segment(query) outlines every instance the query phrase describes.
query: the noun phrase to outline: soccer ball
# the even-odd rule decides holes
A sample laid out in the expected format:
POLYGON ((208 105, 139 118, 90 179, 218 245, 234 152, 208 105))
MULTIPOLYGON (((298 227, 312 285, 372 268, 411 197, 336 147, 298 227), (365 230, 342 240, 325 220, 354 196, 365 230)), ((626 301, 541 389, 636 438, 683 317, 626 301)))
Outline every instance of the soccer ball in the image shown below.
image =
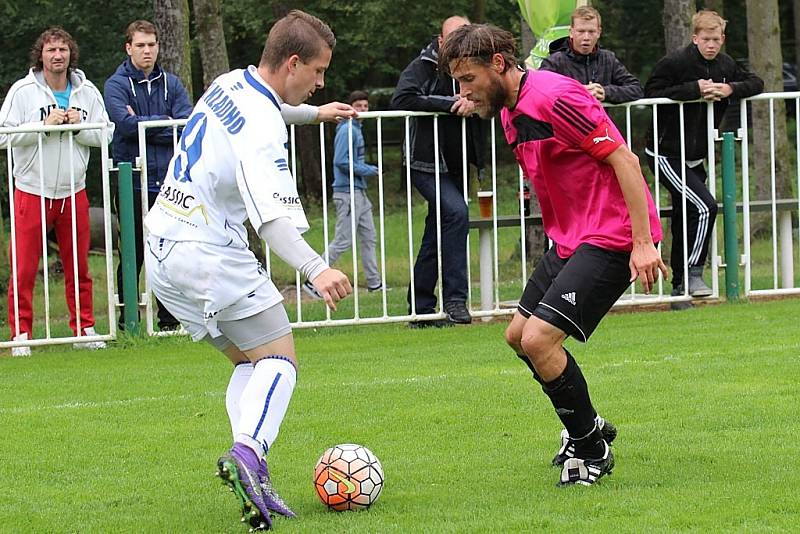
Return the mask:
POLYGON ((314 482, 316 491, 320 499, 328 508, 337 511, 366 509, 378 499, 384 485, 384 476, 381 464, 377 457, 367 448, 356 444, 340 444, 326 450, 319 459, 314 471, 314 482))

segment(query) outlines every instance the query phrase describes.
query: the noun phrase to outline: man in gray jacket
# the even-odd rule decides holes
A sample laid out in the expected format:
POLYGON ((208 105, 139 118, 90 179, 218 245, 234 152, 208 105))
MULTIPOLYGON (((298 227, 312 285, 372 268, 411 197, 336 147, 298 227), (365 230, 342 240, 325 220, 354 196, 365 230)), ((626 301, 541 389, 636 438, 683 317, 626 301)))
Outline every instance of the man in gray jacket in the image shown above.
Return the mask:
POLYGON ((589 92, 601 102, 620 103, 636 100, 644 96, 641 84, 623 65, 613 52, 600 48, 597 44, 602 33, 601 16, 597 10, 588 6, 583 6, 576 9, 571 16, 569 37, 551 44, 551 50, 556 50, 548 57, 543 60, 540 69, 555 72, 572 78, 583 83, 589 92))
MULTIPOLYGON (((111 141, 113 130, 98 90, 77 67, 78 48, 73 38, 64 29, 53 27, 43 32, 32 48, 30 73, 11 87, 0 110, 0 125, 4 127, 73 125, 83 123, 104 123, 109 127, 104 130, 57 131, 0 135, 0 147, 12 146, 14 190, 11 278, 8 288, 8 321, 14 341, 31 340, 33 317, 33 290, 42 253, 42 232, 54 228, 64 271, 66 298, 70 315, 70 326, 76 336, 95 336, 92 296, 92 278, 87 264, 90 239, 88 199, 85 189, 86 173, 91 147, 98 147, 111 141), (77 278, 77 300, 75 284, 77 278)), ((101 340, 75 343, 76 348, 100 349, 106 346, 101 340)), ((30 347, 15 347, 11 353, 16 356, 30 355, 30 347)))

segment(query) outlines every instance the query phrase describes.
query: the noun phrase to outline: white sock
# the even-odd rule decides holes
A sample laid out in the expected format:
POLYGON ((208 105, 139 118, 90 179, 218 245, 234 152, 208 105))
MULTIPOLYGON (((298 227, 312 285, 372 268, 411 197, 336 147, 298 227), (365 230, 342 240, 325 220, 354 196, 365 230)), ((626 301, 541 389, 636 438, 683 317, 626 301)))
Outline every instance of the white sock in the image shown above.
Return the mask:
POLYGON ((242 393, 253 373, 254 367, 251 362, 248 362, 235 365, 226 391, 226 407, 232 431, 234 437, 241 416, 240 407, 240 401, 242 393))
POLYGON ((281 356, 273 356, 258 361, 255 365, 254 371, 242 393, 240 400, 240 419, 235 432, 235 441, 248 445, 260 455, 265 455, 276 438, 282 421, 285 415, 296 381, 296 371, 294 365, 287 359, 281 356))

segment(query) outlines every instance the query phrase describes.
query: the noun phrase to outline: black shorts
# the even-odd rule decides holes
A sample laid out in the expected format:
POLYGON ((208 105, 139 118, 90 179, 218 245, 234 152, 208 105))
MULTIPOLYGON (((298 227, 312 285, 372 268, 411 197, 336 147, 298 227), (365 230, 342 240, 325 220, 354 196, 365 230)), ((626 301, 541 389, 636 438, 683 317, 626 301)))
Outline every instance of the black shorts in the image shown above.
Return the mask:
POLYGON ((523 317, 528 318, 533 315, 558 328, 579 341, 586 342, 603 317, 630 285, 629 253, 608 250, 584 243, 567 259, 559 258, 554 246, 545 253, 527 283, 519 302, 518 311, 523 317))

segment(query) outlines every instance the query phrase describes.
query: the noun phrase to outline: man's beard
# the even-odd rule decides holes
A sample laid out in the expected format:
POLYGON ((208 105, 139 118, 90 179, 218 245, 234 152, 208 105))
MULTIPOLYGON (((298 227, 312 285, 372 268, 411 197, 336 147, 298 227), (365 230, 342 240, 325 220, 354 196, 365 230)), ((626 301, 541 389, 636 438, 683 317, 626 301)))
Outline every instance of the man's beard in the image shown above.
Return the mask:
POLYGON ((497 79, 493 78, 490 83, 490 86, 487 94, 486 103, 485 114, 480 114, 482 118, 486 119, 494 117, 501 111, 505 104, 507 97, 506 91, 501 82, 497 79))

